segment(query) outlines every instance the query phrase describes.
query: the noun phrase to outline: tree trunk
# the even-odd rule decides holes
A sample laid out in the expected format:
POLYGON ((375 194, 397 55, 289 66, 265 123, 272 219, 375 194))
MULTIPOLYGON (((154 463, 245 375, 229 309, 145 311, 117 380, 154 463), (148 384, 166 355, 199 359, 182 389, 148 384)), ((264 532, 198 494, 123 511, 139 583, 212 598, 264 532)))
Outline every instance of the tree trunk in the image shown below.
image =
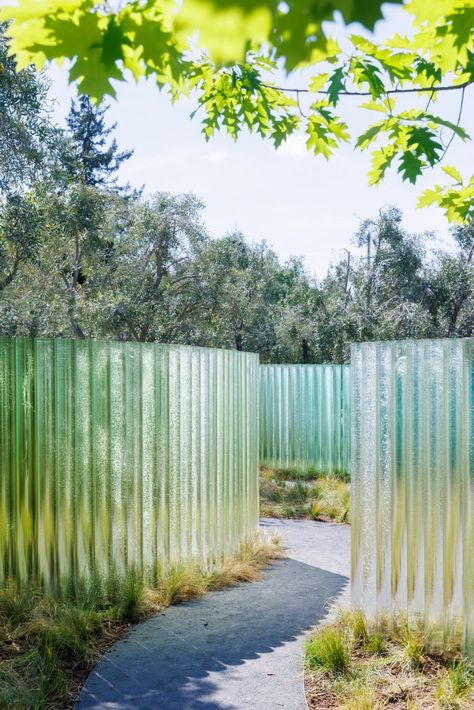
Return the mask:
POLYGON ((17 250, 14 263, 10 273, 6 275, 4 279, 0 283, 0 291, 5 289, 9 285, 11 284, 15 277, 17 273, 20 262, 20 256, 17 250))
POLYGON ((459 302, 457 302, 454 306, 452 311, 450 315, 448 329, 448 337, 452 337, 456 336, 457 332, 457 322, 460 311, 463 304, 466 299, 464 298, 459 302))
POLYGON ((310 354, 308 342, 306 338, 302 338, 302 355, 303 363, 308 363, 309 361, 309 354, 310 354))
POLYGON ((85 334, 75 317, 76 294, 74 290, 69 294, 68 313, 71 327, 75 337, 79 339, 85 339, 85 334))

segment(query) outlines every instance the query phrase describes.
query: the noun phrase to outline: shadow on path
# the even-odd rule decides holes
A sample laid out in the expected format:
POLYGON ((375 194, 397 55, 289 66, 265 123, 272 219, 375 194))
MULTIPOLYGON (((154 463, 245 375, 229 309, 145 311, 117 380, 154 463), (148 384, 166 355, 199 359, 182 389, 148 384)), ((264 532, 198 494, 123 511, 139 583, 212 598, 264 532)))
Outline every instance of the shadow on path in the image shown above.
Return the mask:
POLYGON ((273 710, 280 707, 295 710, 305 707, 301 675, 302 648, 293 642, 324 615, 328 601, 338 596, 347 582, 346 577, 291 559, 283 559, 270 568, 261 581, 210 594, 204 598, 171 608, 134 628, 128 637, 115 645, 90 675, 76 707, 81 710, 127 710, 132 708, 170 710, 204 709, 209 710, 273 710))

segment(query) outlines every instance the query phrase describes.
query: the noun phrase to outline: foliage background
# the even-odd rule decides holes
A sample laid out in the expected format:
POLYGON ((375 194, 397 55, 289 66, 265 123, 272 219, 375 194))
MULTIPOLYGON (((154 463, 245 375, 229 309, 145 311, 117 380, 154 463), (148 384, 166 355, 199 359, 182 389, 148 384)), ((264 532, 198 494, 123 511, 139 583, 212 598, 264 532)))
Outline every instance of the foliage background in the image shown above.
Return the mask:
MULTIPOLYGON (((86 96, 74 103, 64 126, 52 123, 46 76, 30 66, 22 70, 8 52, 9 39, 2 38, 1 118, 5 127, 5 150, 0 156, 1 191, 0 226, 0 331, 7 334, 169 341, 254 350, 267 362, 347 362, 349 341, 387 338, 471 335, 473 324, 473 230, 468 199, 459 202, 465 223, 453 228, 451 249, 433 249, 424 235, 414 235, 402 225, 402 216, 396 207, 385 207, 362 221, 353 239, 354 247, 335 261, 324 278, 315 279, 302 260, 292 258, 283 264, 265 243, 250 243, 237 231, 211 240, 203 221, 201 201, 195 195, 159 193, 149 196, 117 183, 117 170, 132 154, 119 149, 108 121, 106 105, 98 107, 86 96), (16 160, 13 170, 9 156, 15 150, 16 160), (24 111, 14 110, 20 101, 24 111)), ((213 106, 205 98, 204 128, 209 134, 223 121, 232 135, 232 123, 244 80, 255 82, 257 120, 248 125, 279 142, 302 120, 297 103, 282 92, 259 113, 259 101, 274 95, 253 72, 272 70, 272 63, 254 55, 257 68, 240 67, 241 76, 222 95, 212 121, 213 106)), ((421 169, 438 159, 446 146, 433 147, 439 128, 449 129, 454 139, 466 137, 460 127, 425 113, 421 116, 401 118, 389 128, 385 123, 374 132, 395 131, 390 140, 405 147, 397 159, 409 162, 405 177, 414 180, 412 153, 421 169)), ((323 43, 326 64, 339 66, 339 83, 329 74, 327 106, 314 109, 320 117, 335 109, 353 81, 363 93, 382 71, 354 76, 337 51, 333 62, 327 54, 332 40, 323 43)), ((460 55, 470 63, 469 32, 451 52, 447 72, 461 71, 460 55)), ((208 81, 228 82, 233 70, 226 62, 209 69, 208 81)), ((419 73, 405 78, 412 85, 426 80, 428 67, 417 62, 419 73)), ((371 103, 387 104, 386 86, 376 85, 371 103)), ((362 51, 378 55, 373 60, 386 65, 390 54, 379 57, 380 48, 363 45, 362 51)), ((436 81, 445 79, 434 61, 429 69, 436 81)), ((308 137, 313 148, 319 147, 317 125, 308 137)), ((187 78, 208 65, 187 65, 187 78)), ((408 72, 406 54, 394 60, 408 72)), ((332 145, 326 130, 321 139, 326 147, 332 145)), ((455 182, 458 174, 453 166, 446 170, 455 182)), ((385 77, 392 81, 394 72, 385 66, 385 77)), ((434 15, 420 21, 431 28, 434 15)), ((456 207, 460 192, 450 195, 456 207)), ((339 139, 347 130, 340 125, 339 139)), ((362 40, 352 39, 360 49, 362 40)), ((314 115, 304 119, 314 124, 314 115)))

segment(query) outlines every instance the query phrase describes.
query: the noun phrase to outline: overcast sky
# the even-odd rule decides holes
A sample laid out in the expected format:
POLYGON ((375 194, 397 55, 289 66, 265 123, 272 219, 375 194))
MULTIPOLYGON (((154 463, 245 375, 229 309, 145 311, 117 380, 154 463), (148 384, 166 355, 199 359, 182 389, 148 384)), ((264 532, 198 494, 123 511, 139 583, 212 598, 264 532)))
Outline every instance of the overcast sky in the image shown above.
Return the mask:
MULTIPOLYGON (((324 158, 311 156, 306 150, 303 136, 295 135, 278 151, 259 137, 244 134, 236 143, 222 133, 206 144, 197 115, 192 121, 189 116, 196 104, 186 100, 172 106, 167 96, 160 94, 152 82, 118 86, 117 100, 111 103, 108 120, 118 122, 116 136, 121 148, 133 148, 134 156, 122 166, 120 180, 144 187, 146 191, 192 192, 201 197, 206 206, 204 218, 211 236, 221 236, 230 230, 239 229, 252 241, 266 240, 284 260, 291 255, 303 255, 310 269, 320 275, 324 275, 330 261, 340 255, 342 249, 348 246, 360 219, 375 215, 381 206, 397 203, 404 212, 406 228, 413 232, 435 231, 440 242, 447 242, 449 227, 438 208, 416 209, 417 197, 426 186, 450 180, 439 169, 431 170, 413 187, 392 172, 380 187, 367 187, 369 155, 345 147, 327 163, 324 158)), ((53 81, 51 95, 57 99, 56 112, 59 121, 67 112, 75 89, 68 87, 64 71, 54 68, 49 71, 53 81)), ((471 174, 474 155, 473 144, 454 141, 446 158, 448 164, 455 163, 466 176, 471 174)), ((357 99, 346 97, 342 110, 354 126, 362 130, 368 117, 375 122, 378 116, 357 108, 357 99)), ((403 10, 391 7, 386 12, 387 21, 378 26, 378 35, 406 30, 403 10)), ((435 109, 455 122, 459 106, 458 92, 446 92, 435 109)), ((474 90, 465 94, 463 126, 474 130, 474 90)), ((305 86, 304 78, 296 76, 280 78, 288 86, 305 86)))

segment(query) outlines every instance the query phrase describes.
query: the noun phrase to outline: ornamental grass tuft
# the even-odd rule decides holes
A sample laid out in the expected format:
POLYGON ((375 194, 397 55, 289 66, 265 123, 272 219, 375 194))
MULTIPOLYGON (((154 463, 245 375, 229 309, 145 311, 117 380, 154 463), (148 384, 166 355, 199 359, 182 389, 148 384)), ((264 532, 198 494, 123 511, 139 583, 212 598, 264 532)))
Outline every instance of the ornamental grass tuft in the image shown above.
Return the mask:
POLYGON ((325 628, 308 642, 306 648, 306 661, 307 667, 312 669, 319 668, 327 672, 335 674, 342 674, 348 672, 350 665, 350 649, 347 638, 343 631, 339 628, 330 626, 325 628))
POLYGON ((385 710, 390 707, 411 710, 466 710, 474 708, 474 666, 472 661, 461 656, 461 635, 450 635, 449 644, 440 645, 439 629, 422 623, 420 619, 408 619, 404 614, 370 620, 359 610, 339 612, 335 621, 316 630, 306 645, 305 682, 309 710, 326 710, 331 707, 346 710, 385 710))

